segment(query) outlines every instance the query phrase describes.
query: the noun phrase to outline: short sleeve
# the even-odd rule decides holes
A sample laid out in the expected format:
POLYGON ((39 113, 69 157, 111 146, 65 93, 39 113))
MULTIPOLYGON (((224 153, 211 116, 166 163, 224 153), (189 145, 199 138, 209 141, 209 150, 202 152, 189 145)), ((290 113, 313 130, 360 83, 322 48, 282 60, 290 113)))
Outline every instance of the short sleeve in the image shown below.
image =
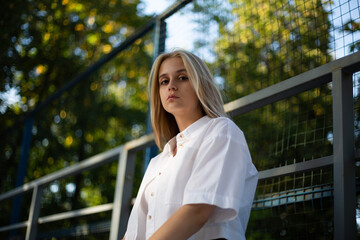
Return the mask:
MULTIPOLYGON (((240 129, 233 123, 234 126, 229 126, 229 124, 214 128, 207 139, 200 146, 193 166, 191 175, 185 188, 184 195, 183 204, 209 204, 217 206, 215 212, 208 222, 220 222, 234 219, 238 214, 243 201, 247 198, 245 185, 252 166, 251 158, 244 135, 240 129)), ((253 195, 248 197, 254 198, 253 195)))

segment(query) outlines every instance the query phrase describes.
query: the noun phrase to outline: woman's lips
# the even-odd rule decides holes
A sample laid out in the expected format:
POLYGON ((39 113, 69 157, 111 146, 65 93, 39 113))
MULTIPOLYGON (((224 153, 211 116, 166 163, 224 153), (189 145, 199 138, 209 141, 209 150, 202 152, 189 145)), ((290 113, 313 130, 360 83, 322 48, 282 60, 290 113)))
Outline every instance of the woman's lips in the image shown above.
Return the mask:
POLYGON ((178 98, 180 98, 174 95, 169 95, 167 99, 170 100, 174 100, 178 98))

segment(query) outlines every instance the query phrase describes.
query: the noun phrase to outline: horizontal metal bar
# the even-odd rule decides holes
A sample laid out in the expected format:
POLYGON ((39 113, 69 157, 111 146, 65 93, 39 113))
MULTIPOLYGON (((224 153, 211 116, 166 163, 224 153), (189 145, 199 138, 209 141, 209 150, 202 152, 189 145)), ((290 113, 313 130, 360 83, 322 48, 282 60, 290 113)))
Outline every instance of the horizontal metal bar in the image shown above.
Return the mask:
POLYGON ((357 52, 342 58, 323 65, 273 85, 241 98, 228 103, 224 105, 225 111, 231 116, 236 116, 259 108, 267 105, 287 98, 308 90, 319 86, 332 80, 332 72, 336 69, 343 68, 347 71, 352 73, 360 70, 360 52, 357 52))
POLYGON ((105 204, 87 208, 72 211, 55 214, 43 217, 38 218, 38 223, 41 224, 57 221, 66 219, 71 218, 84 216, 112 210, 113 208, 113 203, 107 203, 109 204, 105 204))
POLYGON ((154 136, 154 135, 152 132, 151 134, 145 135, 139 138, 126 143, 124 147, 129 151, 138 151, 145 148, 155 145, 154 136))
POLYGON ((252 207, 252 210, 255 210, 271 208, 283 205, 298 203, 303 203, 306 201, 310 201, 316 199, 322 198, 331 197, 333 196, 333 192, 332 194, 333 189, 331 186, 330 188, 305 192, 300 193, 290 194, 272 198, 263 199, 255 200, 252 207))
POLYGON ((333 163, 333 156, 331 155, 332 156, 328 156, 299 163, 297 163, 280 167, 264 170, 259 172, 259 180, 261 180, 292 174, 313 170, 324 167, 331 166, 333 163))
POLYGON ((284 193, 280 193, 275 196, 271 197, 257 199, 252 203, 258 204, 256 203, 268 202, 285 198, 294 198, 300 196, 309 195, 319 193, 332 191, 333 189, 334 188, 330 185, 327 185, 327 188, 314 187, 311 189, 302 189, 304 190, 295 189, 284 193))
POLYGON ((4 194, 0 195, 0 201, 26 192, 33 189, 36 186, 46 185, 56 180, 59 180, 71 176, 75 175, 83 171, 89 170, 113 161, 117 160, 119 155, 124 147, 120 146, 115 148, 99 154, 82 161, 77 164, 65 168, 55 172, 47 175, 16 188, 4 194))
POLYGON ((83 239, 85 235, 103 233, 109 232, 110 231, 110 227, 111 221, 109 220, 104 220, 104 221, 93 223, 85 223, 75 226, 54 230, 50 230, 45 232, 41 232, 38 234, 38 238, 41 239, 64 239, 64 237, 70 238, 82 236, 83 239))
POLYGON ((0 228, 0 232, 3 232, 12 230, 22 228, 24 228, 28 226, 28 221, 23 221, 25 222, 22 222, 14 224, 1 227, 0 228))
MULTIPOLYGON (((109 204, 105 204, 87 208, 66 212, 51 215, 43 217, 38 218, 38 223, 41 224, 57 221, 71 218, 84 216, 112 210, 113 208, 113 203, 107 203, 109 204)), ((14 229, 23 228, 28 226, 28 221, 18 223, 2 227, 0 227, 0 232, 9 231, 14 229)))

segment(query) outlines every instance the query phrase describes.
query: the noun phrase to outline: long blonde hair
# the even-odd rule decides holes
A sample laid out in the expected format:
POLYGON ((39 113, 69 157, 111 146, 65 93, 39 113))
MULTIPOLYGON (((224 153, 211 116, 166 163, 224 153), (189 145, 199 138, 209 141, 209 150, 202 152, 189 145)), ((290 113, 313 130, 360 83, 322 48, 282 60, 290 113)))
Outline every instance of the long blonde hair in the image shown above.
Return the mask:
POLYGON ((157 57, 151 69, 149 81, 150 97, 151 119, 152 126, 156 143, 160 150, 162 150, 164 145, 179 132, 179 130, 174 116, 166 111, 163 107, 160 100, 158 76, 160 67, 163 61, 168 58, 180 57, 182 59, 190 81, 199 100, 203 111, 207 115, 212 118, 223 116, 226 116, 223 106, 223 101, 220 93, 206 64, 197 56, 185 50, 176 50, 171 52, 162 54, 157 57))

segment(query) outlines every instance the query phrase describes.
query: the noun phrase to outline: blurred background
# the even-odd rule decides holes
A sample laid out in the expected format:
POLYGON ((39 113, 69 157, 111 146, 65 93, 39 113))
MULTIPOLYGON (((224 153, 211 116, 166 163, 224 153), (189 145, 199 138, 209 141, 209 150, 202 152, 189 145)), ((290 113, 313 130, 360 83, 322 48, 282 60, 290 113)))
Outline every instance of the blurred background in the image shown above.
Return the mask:
MULTIPOLYGON (((14 0, 3 2, 0 13, 0 194, 101 153, 149 133, 147 122, 148 105, 147 82, 152 62, 157 53, 179 47, 194 52, 208 64, 222 92, 226 103, 230 102, 360 50, 360 2, 356 0, 209 0, 185 1, 163 0, 159 1, 123 0, 14 0), (174 6, 179 6, 164 19, 161 34, 157 36, 154 26, 126 44, 123 44, 157 17, 174 6)), ((333 154, 332 84, 328 83, 299 94, 232 118, 245 133, 254 163, 259 171, 304 162, 333 154)), ((247 239, 333 239, 333 167, 324 167, 319 169, 259 181, 254 204, 247 232, 247 239)), ((118 163, 113 161, 102 166, 65 179, 53 182, 44 188, 41 203, 40 217, 113 202, 118 163)), ((111 210, 100 213, 43 224, 38 227, 37 239, 109 239, 111 210)), ((32 192, 22 194, 14 208, 13 199, 6 199, 0 203, 0 226, 28 220, 32 192)), ((359 129, 360 125, 359 90, 360 72, 353 74, 354 127, 355 149, 360 147, 359 129)), ((135 197, 149 157, 145 150, 137 152, 133 196, 135 197)), ((0 232, 0 238, 24 239, 26 228, 0 232)), ((360 232, 360 208, 356 208, 358 227, 360 232)), ((360 176, 357 166, 356 177, 360 176)))

